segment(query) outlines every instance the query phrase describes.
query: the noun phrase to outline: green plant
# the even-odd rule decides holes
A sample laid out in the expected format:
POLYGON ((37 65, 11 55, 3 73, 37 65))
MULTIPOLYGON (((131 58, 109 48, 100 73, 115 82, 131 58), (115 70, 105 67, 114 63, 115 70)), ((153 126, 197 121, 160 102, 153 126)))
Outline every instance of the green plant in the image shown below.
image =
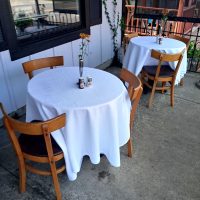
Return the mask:
POLYGON ((107 0, 102 0, 103 5, 105 10, 105 14, 110 28, 112 32, 113 48, 114 53, 116 53, 118 51, 118 47, 117 36, 118 32, 117 32, 120 25, 123 24, 119 17, 119 12, 117 12, 117 0, 112 0, 113 10, 112 20, 111 17, 108 11, 107 4, 107 0))
POLYGON ((31 18, 26 18, 28 19, 19 19, 15 21, 15 26, 19 27, 22 31, 23 30, 27 27, 31 25, 33 21, 31 18))
POLYGON ((189 45, 189 47, 187 53, 188 58, 195 58, 200 59, 200 48, 197 47, 198 42, 196 45, 195 42, 196 41, 191 41, 189 45))
POLYGON ((161 23, 161 34, 164 34, 162 32, 166 31, 165 30, 168 18, 169 11, 167 11, 169 10, 165 8, 162 10, 161 23))
POLYGON ((84 33, 80 33, 81 42, 80 47, 79 59, 84 60, 84 58, 87 54, 87 48, 90 41, 90 35, 84 33))

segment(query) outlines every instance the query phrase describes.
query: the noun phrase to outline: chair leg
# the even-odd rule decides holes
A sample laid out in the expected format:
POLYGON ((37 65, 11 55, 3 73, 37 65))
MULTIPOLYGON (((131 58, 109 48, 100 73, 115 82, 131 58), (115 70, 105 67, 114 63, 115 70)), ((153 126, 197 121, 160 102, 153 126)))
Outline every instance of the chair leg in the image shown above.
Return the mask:
POLYGON ((183 86, 184 82, 183 77, 180 81, 180 86, 183 86))
POLYGON ((170 96, 171 106, 174 107, 174 86, 171 86, 171 92, 170 96))
POLYGON ((143 88, 144 83, 143 85, 143 78, 144 80, 143 75, 141 72, 140 76, 140 80, 143 88))
POLYGON ((156 87, 157 83, 157 81, 154 81, 153 87, 151 92, 148 104, 148 107, 151 108, 153 99, 154 97, 156 87))
POLYGON ((142 87, 144 84, 143 85, 144 82, 144 72, 142 70, 141 75, 141 79, 142 87))
POLYGON ((128 142, 128 157, 132 158, 132 155, 133 149, 131 137, 128 142))
POLYGON ((25 192, 26 190, 26 171, 25 164, 23 158, 20 159, 20 157, 18 161, 19 163, 19 172, 20 186, 19 185, 20 189, 19 187, 21 193, 25 192))
MULTIPOLYGON (((164 87, 166 84, 166 82, 162 82, 162 87, 164 87)), ((165 90, 163 89, 162 90, 162 94, 164 94, 165 90)))
POLYGON ((51 163, 50 162, 51 171, 54 185, 55 189, 56 197, 57 200, 61 200, 62 198, 62 197, 59 184, 56 170, 55 162, 51 163))

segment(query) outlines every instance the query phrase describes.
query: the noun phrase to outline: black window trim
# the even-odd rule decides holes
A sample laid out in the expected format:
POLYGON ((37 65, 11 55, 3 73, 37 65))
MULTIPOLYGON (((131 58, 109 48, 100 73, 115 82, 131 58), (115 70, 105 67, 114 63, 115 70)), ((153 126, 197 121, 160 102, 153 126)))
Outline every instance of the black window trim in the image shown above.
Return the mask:
POLYGON ((98 0, 94 1, 95 0, 90 0, 90 14, 91 12, 90 21, 90 25, 93 26, 98 24, 102 24, 102 0, 98 0))
POLYGON ((11 7, 9 1, 7 0, 2 0, 1 4, 0 13, 1 13, 0 18, 2 25, 2 32, 5 37, 5 41, 8 41, 3 44, 4 48, 1 48, 1 42, 0 45, 0 51, 8 49, 10 50, 11 60, 15 60, 20 58, 25 57, 38 52, 42 51, 61 45, 65 43, 70 42, 79 38, 80 33, 84 32, 85 33, 90 34, 90 26, 102 23, 102 9, 101 0, 81 0, 81 5, 85 7, 81 9, 81 16, 84 17, 82 21, 84 22, 79 29, 75 28, 71 31, 65 33, 61 33, 57 34, 53 37, 43 40, 32 43, 32 42, 25 44, 21 41, 17 40, 17 37, 13 20, 11 7), (90 15, 90 9, 93 9, 97 7, 95 6, 97 6, 99 14, 94 16, 94 17, 90 15), (95 2, 99 2, 96 5, 95 2))
POLYGON ((3 51, 8 49, 8 46, 5 39, 5 35, 3 31, 2 18, 2 12, 0 12, 0 33, 2 40, 0 42, 0 51, 3 51))

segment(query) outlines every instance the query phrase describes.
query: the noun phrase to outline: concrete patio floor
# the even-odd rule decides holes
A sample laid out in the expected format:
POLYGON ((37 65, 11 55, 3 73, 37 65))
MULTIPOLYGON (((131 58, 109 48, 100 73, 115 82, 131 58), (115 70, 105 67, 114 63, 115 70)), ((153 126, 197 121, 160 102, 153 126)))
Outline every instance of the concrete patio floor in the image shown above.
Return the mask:
MULTIPOLYGON (((97 165, 91 164, 89 158, 85 157, 76 181, 70 182, 65 174, 58 175, 63 199, 68 200, 166 200, 200 200, 200 90, 194 85, 200 78, 200 74, 188 73, 185 78, 183 87, 179 86, 175 88, 175 105, 174 109, 170 107, 170 97, 168 93, 164 94, 156 93, 152 108, 148 109, 146 106, 148 100, 149 94, 142 96, 136 115, 133 133, 134 148, 135 152, 133 158, 128 158, 126 145, 121 148, 121 168, 116 168, 111 166, 105 156, 101 157, 101 162, 97 165)), ((51 177, 44 177, 27 173, 27 188, 25 193, 21 194, 18 191, 18 169, 17 160, 12 148, 7 137, 5 130, 1 127, 0 132, 0 199, 5 200, 9 199, 22 200, 46 200, 55 199, 55 195, 51 177)), ((118 68, 112 68, 107 70, 116 73, 118 72, 118 68)))

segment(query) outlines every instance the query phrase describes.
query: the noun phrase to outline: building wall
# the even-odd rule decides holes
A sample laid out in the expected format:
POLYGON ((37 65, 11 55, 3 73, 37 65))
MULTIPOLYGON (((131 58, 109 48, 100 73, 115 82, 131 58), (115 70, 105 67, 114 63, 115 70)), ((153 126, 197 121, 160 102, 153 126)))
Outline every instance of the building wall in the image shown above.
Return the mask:
MULTIPOLYGON (((27 75, 24 74, 22 67, 22 63, 34 59, 39 58, 59 55, 64 56, 64 67, 73 66, 78 66, 78 57, 79 51, 80 39, 68 43, 64 44, 23 58, 13 61, 11 61, 10 55, 8 50, 6 51, 0 52, 0 100, 4 105, 8 113, 12 112, 22 107, 26 104, 26 89, 28 81, 29 81, 27 75)), ((113 53, 112 36, 106 17, 104 13, 104 7, 102 10, 102 25, 91 26, 91 41, 89 45, 89 51, 87 59, 85 61, 85 66, 92 67, 96 67, 101 64, 107 61, 113 57, 113 53)), ((112 17, 112 1, 110 0, 108 2, 108 9, 112 17)), ((117 8, 121 15, 121 6, 123 1, 119 0, 117 8)), ((120 46, 120 31, 119 29, 118 40, 120 46)), ((2 115, 0 112, 0 118, 2 115)))

